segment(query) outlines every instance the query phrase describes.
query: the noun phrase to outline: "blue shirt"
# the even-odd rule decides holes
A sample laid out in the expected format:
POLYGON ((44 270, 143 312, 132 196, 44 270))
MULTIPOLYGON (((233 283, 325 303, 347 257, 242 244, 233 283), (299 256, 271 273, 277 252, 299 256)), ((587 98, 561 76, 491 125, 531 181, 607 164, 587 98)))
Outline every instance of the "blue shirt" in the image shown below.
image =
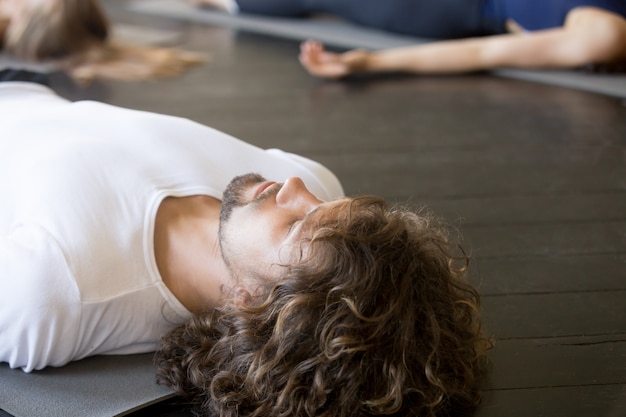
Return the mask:
POLYGON ((508 19, 512 19, 525 29, 531 31, 546 29, 562 26, 569 11, 577 7, 584 6, 589 6, 596 7, 613 12, 626 18, 626 0, 485 0, 483 14, 487 21, 492 20, 498 22, 504 22, 508 19))
POLYGON ((326 13, 338 16, 354 23, 391 32, 423 38, 450 39, 504 33, 507 19, 512 19, 527 30, 536 30, 562 26, 568 12, 578 6, 593 6, 605 9, 626 17, 626 0, 236 0, 240 11, 244 13, 286 17, 303 17, 316 13, 326 13))

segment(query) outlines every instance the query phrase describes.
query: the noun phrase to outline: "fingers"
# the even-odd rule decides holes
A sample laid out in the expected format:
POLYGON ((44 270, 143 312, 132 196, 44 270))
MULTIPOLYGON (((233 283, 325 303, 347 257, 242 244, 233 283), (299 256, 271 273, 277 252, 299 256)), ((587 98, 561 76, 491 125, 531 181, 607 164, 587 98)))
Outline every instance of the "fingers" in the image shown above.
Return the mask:
POLYGON ((313 41, 309 40, 302 43, 300 47, 299 61, 311 74, 316 75, 317 69, 320 63, 320 59, 319 55, 323 48, 320 43, 313 41))
POLYGON ((301 44, 299 59, 301 63, 310 74, 321 77, 328 78, 339 78, 344 76, 348 73, 348 68, 342 60, 340 55, 326 51, 321 43, 309 40, 301 44))
POLYGON ((321 53, 324 52, 324 48, 322 44, 316 41, 311 40, 307 40, 301 44, 301 53, 312 55, 316 55, 321 53))
POLYGON ((313 41, 309 40, 301 43, 299 58, 301 63, 306 67, 318 65, 323 58, 321 55, 324 51, 323 47, 320 43, 313 41))

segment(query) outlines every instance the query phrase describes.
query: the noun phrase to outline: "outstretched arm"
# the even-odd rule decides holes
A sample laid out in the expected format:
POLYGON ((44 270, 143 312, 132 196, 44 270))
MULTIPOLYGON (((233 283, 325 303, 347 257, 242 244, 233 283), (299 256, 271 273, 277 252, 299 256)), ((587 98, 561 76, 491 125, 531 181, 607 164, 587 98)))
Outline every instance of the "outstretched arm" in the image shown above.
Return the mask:
POLYGON ((320 44, 310 41, 303 43, 300 56, 301 63, 313 75, 329 78, 337 78, 357 72, 456 73, 503 67, 526 68, 569 68, 591 63, 607 63, 626 58, 626 18, 598 8, 582 7, 569 12, 563 27, 535 32, 510 34, 428 43, 414 46, 395 48, 374 52, 355 50, 340 54, 329 53, 320 44))

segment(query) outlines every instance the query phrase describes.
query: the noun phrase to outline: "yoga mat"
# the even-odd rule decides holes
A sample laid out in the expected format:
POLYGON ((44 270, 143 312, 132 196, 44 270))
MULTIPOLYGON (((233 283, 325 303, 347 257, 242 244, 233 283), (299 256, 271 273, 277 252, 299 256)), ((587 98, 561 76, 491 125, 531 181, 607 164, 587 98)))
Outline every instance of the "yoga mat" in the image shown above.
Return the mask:
POLYGON ((303 40, 312 38, 335 47, 350 48, 358 47, 375 49, 426 42, 426 39, 416 39, 412 37, 397 35, 378 30, 366 28, 336 19, 298 19, 269 17, 246 14, 233 14, 196 7, 183 0, 136 0, 128 3, 129 10, 163 17, 164 16, 199 23, 221 25, 243 30, 296 40, 303 40))
MULTIPOLYGON (((356 48, 379 49, 429 42, 430 40, 398 35, 358 26, 336 19, 299 19, 277 18, 240 14, 233 15, 228 13, 195 7, 182 0, 135 0, 127 5, 131 11, 160 16, 165 16, 193 22, 226 26, 238 29, 296 40, 314 39, 331 46, 342 48, 356 48)), ((575 71, 549 71, 498 69, 490 72, 498 76, 576 89, 626 99, 626 74, 603 74, 583 73, 575 71)))
POLYGON ((147 406, 174 396, 170 389, 155 383, 155 370, 152 360, 153 354, 139 354, 141 355, 97 356, 74 362, 60 368, 47 368, 43 370, 26 373, 19 369, 10 369, 6 363, 0 364, 0 409, 16 417, 108 417, 123 416, 147 406))

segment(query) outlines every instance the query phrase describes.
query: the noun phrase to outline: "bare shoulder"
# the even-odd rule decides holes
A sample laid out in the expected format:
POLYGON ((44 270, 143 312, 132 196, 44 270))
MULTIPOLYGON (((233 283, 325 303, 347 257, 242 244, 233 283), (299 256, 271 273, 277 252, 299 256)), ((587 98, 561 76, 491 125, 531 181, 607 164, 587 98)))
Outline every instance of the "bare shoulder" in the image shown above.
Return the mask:
POLYGON ((596 62, 608 62, 626 58, 626 18, 617 14, 601 8, 584 6, 575 8, 568 13, 565 23, 565 29, 574 31, 583 35, 588 39, 593 40, 592 46, 596 51, 597 57, 596 62))

